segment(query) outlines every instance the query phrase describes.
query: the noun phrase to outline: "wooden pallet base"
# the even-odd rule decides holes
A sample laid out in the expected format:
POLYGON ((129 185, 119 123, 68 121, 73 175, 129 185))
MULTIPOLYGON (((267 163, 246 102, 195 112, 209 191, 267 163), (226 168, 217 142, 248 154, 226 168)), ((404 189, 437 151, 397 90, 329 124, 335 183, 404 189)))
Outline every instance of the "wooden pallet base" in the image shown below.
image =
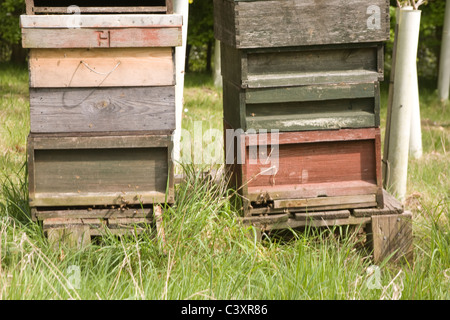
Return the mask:
POLYGON ((60 243, 64 243, 72 247, 76 247, 80 248, 91 243, 91 236, 101 236, 109 234, 121 235, 132 232, 140 232, 144 229, 143 225, 152 223, 154 219, 148 218, 123 218, 101 219, 77 219, 55 218, 52 218, 43 220, 43 229, 52 245, 56 245, 60 243))
POLYGON ((402 204, 384 190, 384 208, 380 209, 375 208, 326 211, 316 212, 290 212, 286 209, 284 213, 272 214, 262 214, 258 216, 243 217, 241 221, 245 224, 254 226, 260 232, 268 232, 286 229, 294 229, 304 227, 323 227, 344 226, 348 225, 359 226, 366 231, 367 239, 367 243, 372 251, 374 263, 381 263, 384 259, 388 258, 392 261, 396 262, 405 260, 411 263, 413 259, 412 244, 413 237, 412 232, 412 214, 408 211, 404 211, 402 204))
MULTIPOLYGON (((44 231, 50 243, 54 246, 59 246, 61 243, 71 247, 81 248, 91 243, 91 237, 98 236, 103 236, 108 234, 121 235, 129 233, 139 233, 145 230, 147 225, 156 223, 162 218, 162 210, 153 210, 153 208, 117 208, 95 209, 91 208, 61 209, 40 209, 32 208, 33 214, 36 220, 42 221, 44 231), (156 218, 156 211, 159 212, 156 218)), ((161 229, 161 224, 157 224, 157 229, 161 229)), ((158 230, 160 235, 162 230, 158 230)))
POLYGON ((275 201, 267 206, 251 207, 246 214, 250 220, 255 217, 274 215, 286 214, 297 220, 309 220, 305 218, 312 218, 313 220, 322 219, 328 219, 335 218, 337 213, 340 213, 339 218, 347 218, 350 214, 356 218, 369 217, 375 215, 398 214, 404 211, 402 204, 383 189, 379 196, 381 204, 379 208, 374 206, 380 201, 371 200, 370 196, 344 196, 332 198, 333 197, 321 197, 309 199, 298 200, 292 199, 288 199, 280 201, 275 201), (289 205, 296 202, 301 203, 309 203, 315 205, 310 207, 304 206, 292 207, 289 205), (348 215, 342 216, 342 213, 348 211, 348 215))

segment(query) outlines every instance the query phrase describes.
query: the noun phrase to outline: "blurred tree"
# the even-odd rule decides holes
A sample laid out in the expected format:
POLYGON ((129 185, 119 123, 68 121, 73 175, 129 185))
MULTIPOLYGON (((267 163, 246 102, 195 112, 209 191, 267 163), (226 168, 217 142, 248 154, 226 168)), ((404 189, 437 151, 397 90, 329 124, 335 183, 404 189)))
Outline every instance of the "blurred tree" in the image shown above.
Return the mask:
POLYGON ((3 52, 7 50, 11 52, 10 58, 12 62, 23 63, 26 61, 27 51, 21 47, 21 34, 19 22, 19 18, 21 14, 25 13, 25 0, 0 0, 0 46, 3 52))
POLYGON ((188 29, 186 61, 186 73, 192 66, 192 62, 190 65, 190 59, 197 60, 203 60, 204 63, 200 63, 201 66, 196 66, 196 70, 204 68, 207 72, 211 72, 211 67, 214 39, 213 5, 213 0, 190 0, 188 29))
MULTIPOLYGON (((443 31, 445 4, 445 0, 429 0, 418 9, 422 11, 421 20, 421 24, 419 37, 418 58, 418 74, 419 78, 429 81, 437 81, 439 61, 440 59, 440 48, 443 31)), ((391 38, 387 45, 386 52, 387 72, 390 68, 390 61, 392 50, 392 44, 394 39, 393 34, 395 22, 395 9, 397 6, 397 0, 390 0, 391 8, 391 38)), ((408 1, 405 0, 401 0, 402 5, 406 5, 408 1)))

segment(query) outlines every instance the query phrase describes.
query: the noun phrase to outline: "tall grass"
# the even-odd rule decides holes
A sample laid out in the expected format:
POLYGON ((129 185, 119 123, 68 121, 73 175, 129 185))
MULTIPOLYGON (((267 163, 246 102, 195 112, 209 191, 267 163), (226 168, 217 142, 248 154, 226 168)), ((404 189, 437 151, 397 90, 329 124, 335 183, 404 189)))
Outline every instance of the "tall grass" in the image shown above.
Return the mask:
POLYGON ((29 122, 28 81, 28 74, 27 69, 23 66, 18 65, 0 64, 0 175, 18 172, 25 161, 26 138, 29 131, 29 122))
MULTIPOLYGON (((358 252, 355 247, 356 240, 350 237, 342 239, 335 237, 335 230, 310 230, 306 233, 291 232, 294 240, 282 241, 275 238, 265 238, 261 243, 256 239, 252 227, 241 225, 230 203, 225 184, 217 184, 193 167, 186 169, 186 178, 177 189, 177 203, 165 211, 164 222, 166 241, 163 250, 152 226, 143 234, 120 237, 106 235, 97 242, 80 251, 67 247, 54 250, 47 243, 41 229, 33 223, 22 222, 8 215, 2 215, 0 233, 2 271, 0 275, 1 296, 8 299, 245 299, 342 299, 370 297, 376 293, 367 289, 365 270, 371 263, 366 256, 358 252), (68 271, 74 266, 80 269, 80 288, 73 288, 70 284, 72 274, 68 271)), ((22 198, 19 193, 9 192, 10 196, 18 196, 18 199, 7 199, 11 202, 20 202, 22 198)))
MULTIPOLYGON (((163 219, 165 242, 161 241, 153 224, 145 225, 145 232, 128 234, 120 237, 108 233, 80 250, 66 246, 55 248, 49 244, 40 225, 30 220, 30 213, 27 204, 27 188, 24 150, 18 151, 10 147, 16 143, 23 149, 28 128, 26 116, 28 106, 19 100, 27 98, 24 70, 1 66, 0 70, 10 70, 8 75, 1 74, 2 84, 1 95, 8 97, 19 87, 16 98, 3 98, 0 110, 3 124, 6 117, 15 124, 8 125, 16 133, 1 132, 1 147, 8 154, 16 152, 15 161, 3 161, 0 196, 0 299, 262 299, 449 299, 450 285, 448 182, 448 131, 444 125, 443 143, 430 147, 428 139, 424 159, 411 162, 410 186, 411 194, 407 207, 413 211, 415 260, 412 265, 393 265, 386 261, 376 267, 372 266, 370 252, 361 248, 364 240, 359 233, 346 227, 297 230, 286 230, 283 235, 264 235, 262 241, 258 241, 256 231, 250 226, 241 224, 232 201, 232 191, 227 189, 225 179, 219 179, 203 174, 204 168, 193 165, 183 165, 184 178, 176 188, 176 204, 165 208, 163 219)), ((221 93, 205 76, 186 77, 186 109, 184 126, 189 131, 193 121, 203 121, 205 126, 221 128, 221 93)), ((429 121, 444 121, 430 109, 429 121)))
MULTIPOLYGON (((165 242, 164 247, 158 239, 153 225, 148 225, 146 232, 136 235, 131 234, 121 237, 105 234, 102 238, 81 250, 63 246, 56 250, 49 245, 39 226, 17 215, 2 214, 0 218, 1 267, 0 278, 0 296, 5 299, 255 299, 449 299, 449 244, 448 225, 440 222, 442 212, 424 208, 430 214, 422 224, 416 225, 415 262, 412 266, 394 266, 386 262, 379 266, 381 270, 378 286, 370 287, 372 274, 369 273, 371 262, 366 251, 358 249, 359 239, 356 233, 346 233, 346 226, 326 229, 289 230, 290 237, 264 237, 259 243, 252 227, 241 225, 229 201, 229 193, 224 184, 217 184, 194 167, 188 166, 185 179, 177 188, 176 205, 166 209, 164 217, 165 242), (73 287, 73 267, 79 268, 79 286, 73 287)), ((20 208, 24 192, 8 190, 10 208, 20 208)))

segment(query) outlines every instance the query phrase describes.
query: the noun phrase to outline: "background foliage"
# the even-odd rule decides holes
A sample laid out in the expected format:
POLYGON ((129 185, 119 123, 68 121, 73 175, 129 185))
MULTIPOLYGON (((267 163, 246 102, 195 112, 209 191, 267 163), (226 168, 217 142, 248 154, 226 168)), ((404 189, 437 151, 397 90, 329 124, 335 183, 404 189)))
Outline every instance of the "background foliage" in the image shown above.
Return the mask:
POLYGON ((186 71, 204 71, 211 72, 213 45, 214 47, 214 32, 213 9, 213 0, 190 0, 189 12, 188 31, 187 48, 186 71))
POLYGON ((25 12, 25 0, 0 0, 0 61, 5 61, 12 60, 17 62, 21 60, 25 60, 26 55, 22 49, 20 44, 21 36, 19 21, 19 16, 25 12))
MULTIPOLYGON (((418 8, 422 11, 421 21, 421 25, 419 37, 419 43, 417 59, 418 59, 418 75, 421 80, 429 83, 437 81, 440 53, 440 47, 442 39, 445 8, 445 0, 428 0, 428 2, 418 8)), ((391 28, 391 36, 389 41, 386 46, 386 70, 389 74, 392 50, 394 39, 394 31, 396 20, 395 16, 396 0, 390 0, 391 28)))

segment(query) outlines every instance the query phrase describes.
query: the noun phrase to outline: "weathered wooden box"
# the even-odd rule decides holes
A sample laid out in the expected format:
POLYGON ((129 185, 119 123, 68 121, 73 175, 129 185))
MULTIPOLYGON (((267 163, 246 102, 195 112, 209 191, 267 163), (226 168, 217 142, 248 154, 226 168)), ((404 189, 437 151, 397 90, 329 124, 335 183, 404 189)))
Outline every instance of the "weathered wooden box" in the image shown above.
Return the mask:
POLYGON ((243 88, 281 87, 320 84, 349 83, 362 83, 382 81, 384 77, 384 45, 380 43, 369 43, 334 45, 249 49, 237 49, 221 42, 221 68, 223 78, 243 88))
POLYGON ((21 15, 20 20, 22 35, 22 47, 27 48, 95 48, 170 47, 180 46, 182 34, 182 16, 175 14, 166 15, 154 14, 114 14, 108 15, 85 14, 81 15, 21 15))
POLYGON ((77 5, 80 13, 151 13, 173 13, 173 0, 154 0, 150 1, 134 0, 122 1, 124 0, 111 0, 107 1, 103 0, 80 0, 74 1, 60 0, 56 1, 44 0, 25 0, 26 6, 26 11, 28 15, 37 14, 55 14, 68 13, 68 6, 77 5))
POLYGON ((29 62, 30 82, 30 88, 105 87, 146 86, 175 86, 174 47, 181 45, 181 33, 182 17, 178 15, 79 15, 73 22, 71 15, 49 15, 35 16, 21 15, 22 46, 31 49, 29 62))
POLYGON ((30 88, 30 129, 32 133, 65 133, 88 132, 125 132, 138 131, 142 132, 171 131, 175 130, 175 86, 162 86, 160 87, 137 87, 95 88, 30 88))
POLYGON ((122 135, 88 136, 35 135, 31 134, 28 138, 28 152, 29 196, 30 207, 61 207, 123 205, 141 205, 157 203, 174 203, 174 182, 173 178, 172 147, 173 143, 170 135, 122 135))
POLYGON ((175 70, 173 53, 174 48, 112 48, 104 49, 100 48, 94 49, 30 49, 29 68, 31 88, 45 88, 90 87, 94 88, 99 87, 149 86, 175 86, 175 70))
POLYGON ((94 15, 78 15, 75 20, 70 15, 21 15, 22 37, 23 47, 31 48, 29 61, 30 83, 30 120, 32 133, 114 132, 140 131, 144 132, 175 129, 175 78, 174 47, 181 45, 181 31, 182 19, 181 15, 134 14, 94 15))
POLYGON ((234 130, 225 122, 225 149, 227 168, 232 173, 231 186, 239 191, 244 201, 243 207, 245 214, 277 213, 285 210, 296 211, 310 211, 383 206, 381 172, 381 149, 380 132, 378 128, 293 132, 244 133, 234 130))
POLYGON ((240 49, 249 48, 297 46, 331 44, 348 43, 381 42, 389 39, 390 22, 389 17, 389 0, 324 0, 316 1, 294 0, 214 0, 215 37, 222 42, 240 49))
POLYGON ((234 128, 240 128, 246 131, 250 129, 276 129, 283 131, 324 130, 346 128, 359 128, 378 127, 380 123, 380 91, 378 82, 362 83, 342 83, 318 85, 309 85, 285 87, 252 88, 244 89, 224 79, 223 84, 223 97, 224 119, 234 128))

